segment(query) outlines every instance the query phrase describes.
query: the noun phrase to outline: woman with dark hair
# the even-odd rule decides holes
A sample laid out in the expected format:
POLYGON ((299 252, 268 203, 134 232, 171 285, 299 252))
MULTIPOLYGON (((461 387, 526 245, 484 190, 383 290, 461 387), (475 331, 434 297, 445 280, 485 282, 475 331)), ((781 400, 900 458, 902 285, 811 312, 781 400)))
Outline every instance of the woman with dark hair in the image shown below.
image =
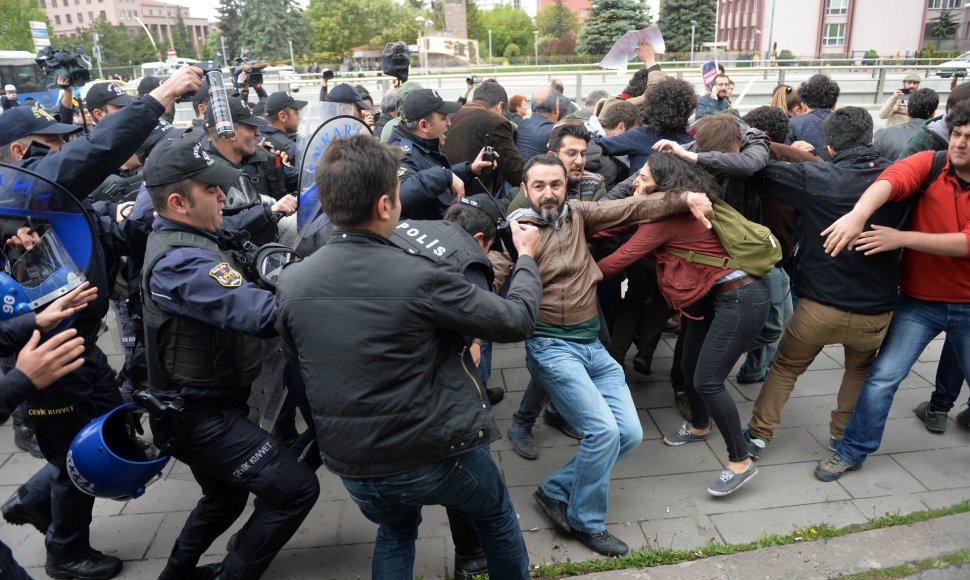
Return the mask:
MULTIPOLYGON (((681 259, 669 250, 680 250, 727 258, 728 254, 715 233, 689 214, 681 214, 659 222, 640 224, 632 238, 614 253, 598 262, 605 278, 617 275, 634 262, 648 256, 655 259, 659 286, 670 307, 682 311, 685 328, 682 363, 691 410, 691 420, 663 439, 667 445, 676 446, 707 439, 711 431, 710 420, 714 421, 726 443, 729 461, 717 480, 707 488, 715 496, 729 495, 756 474, 757 470, 748 453, 736 405, 725 387, 725 379, 733 367, 759 333, 767 317, 770 305, 769 291, 766 282, 743 271, 705 265, 681 259)), ((705 192, 710 196, 719 188, 708 174, 669 154, 657 153, 648 158, 634 182, 635 195, 646 195, 659 190, 669 197, 687 191, 705 192)))

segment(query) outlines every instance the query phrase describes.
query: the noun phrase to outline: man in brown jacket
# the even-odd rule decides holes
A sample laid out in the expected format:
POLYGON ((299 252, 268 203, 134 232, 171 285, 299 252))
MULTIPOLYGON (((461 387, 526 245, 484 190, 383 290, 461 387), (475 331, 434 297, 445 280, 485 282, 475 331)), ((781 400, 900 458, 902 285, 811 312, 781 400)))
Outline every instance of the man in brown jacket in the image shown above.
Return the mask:
MULTIPOLYGON (((452 163, 472 162, 476 159, 483 147, 492 146, 496 152, 497 170, 481 177, 481 181, 493 195, 498 194, 506 182, 512 186, 516 185, 522 181, 523 160, 515 144, 515 128, 502 114, 508 101, 506 90, 496 81, 488 79, 475 89, 472 101, 450 116, 451 125, 441 150, 452 163)), ((469 195, 484 192, 473 188, 465 193, 469 195)))
MULTIPOLYGON (((540 483, 533 497, 564 533, 572 535, 591 549, 607 556, 626 554, 628 546, 605 529, 610 475, 613 465, 637 447, 642 439, 642 429, 623 371, 598 339, 599 322, 595 289, 603 276, 588 250, 587 235, 622 225, 658 220, 689 209, 702 220, 712 207, 705 194, 687 193, 668 199, 662 193, 608 202, 565 201, 568 174, 560 159, 552 155, 537 155, 526 164, 523 187, 531 206, 513 212, 508 218, 538 226, 541 240, 535 257, 544 289, 534 334, 526 341, 527 367, 537 382, 545 386, 563 417, 584 435, 575 457, 540 483)), ((491 253, 496 272, 495 286, 501 287, 512 263, 507 256, 491 253)))

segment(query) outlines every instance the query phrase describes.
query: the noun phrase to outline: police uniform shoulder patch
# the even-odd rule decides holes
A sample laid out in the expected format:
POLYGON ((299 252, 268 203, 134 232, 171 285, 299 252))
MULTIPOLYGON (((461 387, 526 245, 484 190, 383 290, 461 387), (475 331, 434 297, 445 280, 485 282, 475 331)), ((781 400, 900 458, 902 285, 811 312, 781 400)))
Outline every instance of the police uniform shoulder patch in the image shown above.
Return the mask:
POLYGON ((242 283, 242 276, 226 262, 222 262, 209 271, 209 275, 217 281, 222 287, 231 288, 241 287, 242 283))
POLYGON ((411 151, 413 143, 410 139, 401 139, 397 145, 404 151, 409 154, 411 151))

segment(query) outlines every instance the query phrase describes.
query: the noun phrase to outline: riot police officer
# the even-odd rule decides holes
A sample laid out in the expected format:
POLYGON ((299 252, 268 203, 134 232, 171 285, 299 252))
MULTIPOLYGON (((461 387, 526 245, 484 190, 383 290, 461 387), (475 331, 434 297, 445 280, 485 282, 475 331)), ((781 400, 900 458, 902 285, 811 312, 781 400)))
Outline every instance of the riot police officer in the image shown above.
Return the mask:
POLYGON ((299 170, 295 163, 297 150, 294 138, 299 126, 300 118, 300 111, 309 103, 295 99, 287 92, 281 91, 271 94, 265 102, 266 115, 268 125, 260 129, 261 133, 265 138, 264 144, 268 143, 275 151, 285 153, 286 161, 279 155, 288 193, 297 194, 299 182, 299 170))
POLYGON ((220 578, 258 578, 302 522, 320 494, 316 477, 307 467, 298 463, 295 454, 246 418, 250 385, 260 371, 261 336, 273 335, 277 304, 273 294, 249 281, 234 252, 240 248, 222 234, 222 210, 226 195, 217 184, 232 183, 242 172, 209 153, 190 132, 181 138, 164 142, 149 156, 144 170, 147 187, 158 215, 148 242, 143 272, 144 318, 150 389, 160 400, 181 400, 182 411, 166 420, 153 420, 153 432, 165 450, 188 465, 204 493, 176 541, 161 579, 217 573, 216 567, 195 569, 202 554, 244 511, 250 491, 257 496, 256 509, 218 571, 220 578))
MULTIPOLYGON (((120 572, 123 563, 117 557, 103 554, 90 546, 89 529, 93 499, 76 488, 69 479, 65 465, 67 451, 75 434, 91 420, 121 403, 117 381, 104 353, 96 346, 96 336, 108 307, 109 285, 107 273, 111 241, 102 229, 100 220, 93 220, 95 231, 87 277, 98 290, 97 299, 71 324, 86 341, 83 367, 58 380, 42 393, 32 394, 27 403, 36 418, 50 416, 50 420, 36 420, 34 425, 42 452, 49 463, 14 494, 3 506, 3 516, 12 523, 32 524, 46 532, 47 574, 59 578, 112 578, 120 572)), ((57 124, 54 118, 37 109, 25 110, 23 116, 13 115, 9 111, 0 118, 0 147, 23 167, 43 176, 68 190, 90 212, 92 208, 87 196, 113 171, 131 157, 157 124, 160 115, 182 95, 198 89, 201 79, 201 69, 184 67, 144 98, 134 100, 120 111, 106 117, 90 135, 65 143, 59 135, 44 135, 57 124)), ((27 249, 38 241, 30 226, 23 226, 8 243, 27 249)), ((3 366, 10 368, 12 361, 4 361, 3 366)))

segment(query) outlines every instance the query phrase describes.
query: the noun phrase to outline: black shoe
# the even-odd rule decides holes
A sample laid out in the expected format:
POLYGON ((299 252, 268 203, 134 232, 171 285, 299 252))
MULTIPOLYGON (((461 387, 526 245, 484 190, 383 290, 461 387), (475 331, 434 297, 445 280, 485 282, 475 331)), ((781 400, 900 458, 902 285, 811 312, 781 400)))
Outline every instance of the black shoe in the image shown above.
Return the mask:
POLYGON ((27 452, 32 456, 39 459, 43 459, 44 457, 37 441, 34 431, 29 425, 23 424, 14 424, 13 428, 14 432, 14 442, 16 447, 23 451, 27 452))
POLYGON ((9 523, 15 525, 20 525, 29 524, 33 526, 42 534, 46 534, 47 530, 51 524, 51 515, 34 509, 23 503, 18 491, 15 491, 11 497, 0 507, 0 512, 5 520, 9 523))
POLYGON ((470 580, 476 576, 487 574, 487 560, 484 551, 480 549, 476 552, 467 554, 460 554, 456 552, 454 564, 454 576, 455 580, 470 580))
POLYGON ((217 563, 197 567, 193 567, 190 571, 186 572, 181 568, 168 564, 157 579, 160 580, 212 580, 221 572, 223 567, 222 563, 217 563))
POLYGON ((491 388, 487 388, 486 393, 490 403, 493 406, 497 404, 503 400, 505 393, 503 389, 496 387, 491 388))
POLYGON ((116 576, 121 572, 123 565, 121 559, 106 555, 92 548, 87 548, 72 560, 59 561, 48 555, 45 567, 46 575, 56 579, 101 580, 107 580, 116 576))
POLYGON ((592 550, 600 554, 609 557, 626 555, 629 550, 628 546, 621 540, 612 535, 609 531, 605 530, 599 533, 593 534, 583 532, 576 530, 572 530, 571 535, 592 550))
POLYGON ((924 401, 917 406, 914 410, 915 415, 922 421, 925 427, 929 432, 934 433, 941 434, 945 432, 947 424, 948 414, 944 412, 935 412, 930 410, 930 401, 924 401))
POLYGON ((523 458, 530 460, 535 460, 538 456, 538 449, 532 431, 533 425, 525 425, 519 424, 513 421, 508 427, 507 434, 514 451, 523 458))
POLYGON ((644 357, 637 355, 632 361, 632 365, 635 371, 639 373, 647 376, 651 375, 652 371, 652 361, 644 357))
POLYGON ((543 421, 548 425, 559 429, 564 434, 569 437, 579 440, 583 440, 583 434, 577 431, 564 419, 560 413, 551 411, 548 407, 542 414, 543 421))
POLYGON ((294 424, 291 422, 288 424, 280 424, 278 423, 274 426, 273 433, 274 438, 284 446, 289 447, 298 438, 299 434, 294 424))
POLYGON ((568 512, 568 506, 565 502, 554 499, 545 494, 541 487, 534 492, 533 497, 542 509, 564 533, 569 534, 573 531, 568 519, 567 510, 568 512))

